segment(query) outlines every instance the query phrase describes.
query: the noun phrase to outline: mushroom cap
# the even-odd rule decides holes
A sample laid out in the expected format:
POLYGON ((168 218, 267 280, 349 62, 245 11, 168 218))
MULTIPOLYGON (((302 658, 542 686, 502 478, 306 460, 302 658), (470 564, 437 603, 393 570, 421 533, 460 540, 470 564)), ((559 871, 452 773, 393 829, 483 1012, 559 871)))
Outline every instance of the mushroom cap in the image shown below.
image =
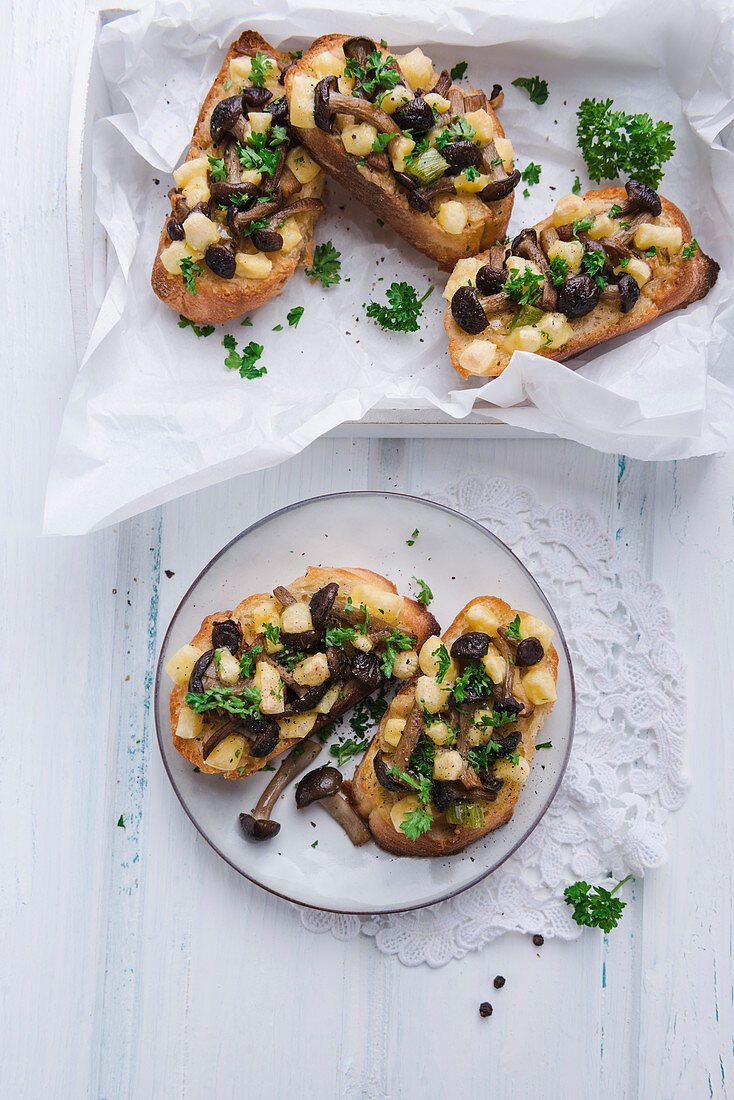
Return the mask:
POLYGON ((451 168, 460 170, 470 167, 478 168, 481 162, 482 156, 481 151, 478 146, 468 139, 454 142, 447 142, 440 151, 442 155, 451 168))
POLYGON ((249 86, 243 89, 242 96, 242 100, 244 105, 255 110, 261 110, 272 98, 272 93, 266 87, 253 86, 249 86))
POLYGON ((333 120, 330 108, 330 100, 331 92, 337 88, 337 78, 333 74, 320 80, 314 91, 314 120, 318 128, 326 132, 331 132, 333 127, 333 120))
POLYGON ((345 57, 359 60, 360 57, 366 56, 376 51, 376 43, 370 38, 363 36, 355 36, 346 40, 342 45, 342 49, 345 57))
POLYGON ((660 215, 662 208, 660 197, 653 188, 641 181, 633 179, 631 179, 624 185, 630 202, 635 204, 636 208, 647 211, 655 217, 660 215))
POLYGON ((318 590, 310 599, 310 611, 314 625, 322 628, 332 608, 338 592, 338 582, 331 582, 318 590))
POLYGON ((279 823, 269 819, 257 818, 250 814, 240 813, 239 820, 242 831, 248 839, 259 840, 269 839, 278 834, 281 827, 279 823))
POLYGON ((378 782, 384 789, 394 792, 406 792, 412 789, 406 782, 391 774, 384 760, 382 751, 378 750, 375 755, 373 762, 374 772, 378 782))
MULTIPOLYGON (((224 244, 212 244, 205 251, 205 261, 210 270, 216 275, 225 279, 232 279, 236 272, 236 260, 233 251, 224 244)), ((238 643, 237 642, 232 652, 236 654, 238 643)), ((221 643, 227 647, 231 649, 229 644, 221 643)))
POLYGON ((625 273, 621 275, 617 285, 619 290, 621 311, 626 314, 633 308, 640 296, 640 289, 634 278, 630 275, 625 273))
POLYGON ((212 648, 203 654, 196 662, 192 670, 189 680, 187 689, 189 693, 200 694, 203 692, 203 677, 213 660, 215 650, 212 648))
POLYGON ((375 689, 383 683, 384 679, 379 659, 375 653, 356 652, 352 658, 351 665, 352 675, 358 680, 369 687, 370 691, 375 689))
POLYGON ((299 782, 296 787, 295 794, 296 805, 300 809, 331 795, 337 794, 341 790, 342 776, 337 769, 329 765, 325 765, 307 773, 299 782))
POLYGON ((266 109, 271 115, 274 123, 283 124, 287 122, 288 118, 288 111, 287 98, 284 96, 270 102, 266 109))
POLYGON ((545 652, 539 639, 535 637, 530 637, 523 640, 518 644, 515 657, 515 663, 517 667, 530 667, 535 665, 542 660, 545 652))
POLYGON ((210 131, 211 139, 214 144, 219 144, 228 132, 235 121, 244 114, 243 96, 239 94, 220 101, 213 110, 210 121, 210 131))
POLYGON ((455 658, 466 659, 477 659, 486 655, 489 647, 490 636, 484 632, 472 631, 466 633, 455 640, 451 646, 450 655, 455 658))
POLYGON ((264 757, 270 754, 277 745, 280 738, 280 729, 276 721, 272 719, 255 719, 247 732, 255 737, 248 753, 253 757, 264 757))
POLYGON ((483 295, 492 295, 501 291, 508 277, 508 273, 506 269, 502 267, 495 267, 490 264, 486 264, 477 271, 475 278, 475 283, 478 291, 483 295))
POLYGON ((505 178, 500 180, 492 181, 479 193, 479 197, 486 202, 498 201, 506 197, 512 192, 519 182, 521 177, 519 170, 515 169, 512 173, 505 178))
POLYGON ((597 304, 600 294, 600 289, 595 279, 586 273, 567 277, 558 293, 557 308, 569 318, 577 318, 587 315, 597 304))
POLYGON ((433 112, 430 105, 426 103, 422 96, 417 95, 411 100, 398 107, 393 113, 393 117, 403 131, 410 130, 413 135, 422 135, 428 132, 433 126, 435 122, 433 112))
POLYGON ((237 623, 233 619, 215 622, 212 628, 212 645, 214 649, 225 648, 229 649, 232 654, 236 654, 240 647, 242 636, 241 631, 237 623))
POLYGON ((453 317, 459 327, 469 334, 475 335, 487 328, 488 322, 485 312, 482 306, 476 289, 468 286, 460 286, 454 294, 451 301, 451 309, 453 317))
POLYGON ((256 248, 265 253, 279 251, 283 246, 283 237, 277 230, 269 226, 254 228, 251 234, 251 241, 256 248))

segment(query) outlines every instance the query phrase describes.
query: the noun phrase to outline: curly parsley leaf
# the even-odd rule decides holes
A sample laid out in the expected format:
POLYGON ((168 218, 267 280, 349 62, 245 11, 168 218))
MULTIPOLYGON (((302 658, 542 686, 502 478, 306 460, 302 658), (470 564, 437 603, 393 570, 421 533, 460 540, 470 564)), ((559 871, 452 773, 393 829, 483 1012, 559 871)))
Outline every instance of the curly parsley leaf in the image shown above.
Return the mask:
POLYGON ((263 648, 261 644, 257 643, 243 653, 240 659, 240 675, 244 678, 250 678, 253 673, 256 655, 261 652, 263 648))
POLYGON ((452 82, 460 80, 464 77, 468 67, 467 61, 461 61, 451 68, 450 75, 452 82))
POLYGON ((418 593, 417 597, 418 601, 426 607, 428 607, 432 601, 434 597, 431 589, 425 581, 413 575, 412 579, 416 584, 418 588, 418 593))
POLYGON ((568 270, 568 262, 561 255, 555 255, 549 260, 549 265, 552 282, 554 287, 560 286, 565 280, 568 270))
POLYGON ((531 161, 528 164, 522 172, 521 175, 522 180, 532 185, 537 184, 539 180, 542 169, 542 166, 531 161))
POLYGON ((317 245, 314 249, 312 266, 305 269, 305 274, 310 278, 319 279, 324 289, 341 281, 341 269, 340 254, 330 240, 322 244, 317 245))
POLYGON ((393 674, 394 665, 398 650, 404 651, 412 649, 415 643, 413 636, 407 634, 393 627, 390 632, 384 640, 384 649, 381 655, 381 668, 385 677, 390 678, 393 674))
POLYGON ((598 100, 586 97, 580 104, 577 113, 577 141, 588 170, 590 179, 598 183, 603 179, 614 179, 622 175, 628 175, 656 188, 663 177, 663 165, 670 159, 676 147, 676 141, 671 137, 672 123, 661 121, 655 123, 647 113, 632 114, 612 110, 614 99, 598 100))
POLYGON ((432 652, 432 656, 437 657, 437 664, 436 681, 441 684, 446 674, 451 666, 451 659, 446 646, 442 643, 432 652))
POLYGON ((418 299, 417 292, 413 286, 404 282, 399 283, 393 282, 386 292, 386 297, 390 305, 388 307, 371 300, 367 307, 367 316, 377 321, 383 329, 390 331, 411 332, 420 330, 417 319, 421 312, 423 303, 434 289, 431 285, 422 298, 418 299))
POLYGON ((477 135, 474 129, 464 116, 459 116, 449 125, 444 128, 436 137, 435 145, 437 149, 442 149, 448 144, 453 142, 469 140, 473 142, 477 140, 477 135))
POLYGON ((400 827, 408 839, 414 840, 424 833, 430 831, 433 819, 431 813, 426 809, 420 806, 419 807, 405 814, 401 823, 400 827))
POLYGON ((512 299, 520 305, 532 304, 539 298, 542 292, 544 281, 544 275, 534 272, 529 268, 519 269, 514 267, 510 272, 503 288, 512 299))
POLYGON ((699 249, 699 245, 695 237, 690 243, 683 248, 682 253, 683 258, 688 259, 692 258, 699 249))
POLYGON ((365 750, 369 743, 369 738, 365 737, 364 739, 358 742, 351 738, 347 738, 344 742, 335 744, 330 747, 330 754, 336 758, 339 767, 348 760, 365 750))
POLYGON ((511 82, 513 86, 522 87, 528 92, 531 102, 541 105, 546 102, 549 93, 547 81, 537 75, 533 77, 519 77, 511 82))
POLYGON ((579 925, 589 927, 599 927, 607 933, 617 926, 623 911, 627 903, 614 896, 618 889, 633 877, 631 873, 610 891, 602 887, 592 887, 584 881, 580 881, 567 887, 564 891, 564 898, 568 905, 573 907, 573 918, 579 925))
POLYGON ((430 801, 432 786, 432 779, 422 774, 417 776, 404 772, 394 766, 388 769, 389 773, 399 779, 415 790, 418 795, 419 802, 425 806, 430 801))
POLYGON ((246 687, 240 692, 236 693, 226 689, 212 689, 203 693, 186 692, 185 703, 196 713, 203 713, 211 710, 222 709, 234 715, 245 717, 259 717, 259 705, 261 697, 259 689, 255 687, 246 687))
POLYGON ((195 334, 198 338, 210 336, 215 330, 214 325, 208 325, 200 326, 182 315, 179 315, 178 327, 183 329, 189 327, 194 331, 195 334))
POLYGON ((576 239, 578 239, 578 233, 587 232, 592 227, 594 220, 593 218, 583 218, 585 219, 574 218, 572 225, 572 236, 576 239))
POLYGON ((520 632, 520 616, 518 613, 513 620, 504 628, 507 636, 508 637, 518 642, 522 640, 520 632))
POLYGON ((386 58, 376 49, 365 58, 363 64, 356 58, 348 58, 345 67, 345 75, 355 78, 357 85, 369 100, 378 89, 383 92, 391 90, 402 80, 394 57, 389 54, 386 58))
POLYGON ((217 158, 209 155, 208 160, 210 167, 211 178, 215 181, 226 181, 228 177, 227 169, 226 168, 224 158, 217 158))
POLYGON ((582 258, 582 268, 585 273, 591 276, 602 290, 607 286, 608 280, 602 275, 602 271, 605 261, 605 254, 601 249, 593 251, 585 251, 582 258))
POLYGON ((387 147, 389 143, 395 136, 395 134, 389 132, 387 133, 377 133, 375 136, 372 147, 372 152, 383 152, 387 147))
POLYGON ((197 265, 191 257, 186 257, 181 260, 179 264, 187 291, 195 296, 197 295, 196 280, 197 276, 203 274, 203 268, 197 265))
POLYGON ((228 369, 237 370, 242 378, 252 380, 260 377, 267 373, 266 366, 255 367, 257 361, 262 355, 264 348, 252 341, 238 354, 235 337, 231 335, 225 335, 223 339, 223 345, 229 351, 224 362, 228 369))
POLYGON ((276 67, 274 61, 262 52, 258 50, 252 60, 251 69, 249 79, 251 84, 258 87, 263 87, 267 79, 274 79, 276 67))
POLYGON ((286 315, 288 323, 290 327, 297 327, 298 324, 304 312, 304 306, 295 306, 286 315))
POLYGON ((580 193, 581 189, 581 183, 580 178, 576 175, 572 189, 572 193, 576 194, 580 193))

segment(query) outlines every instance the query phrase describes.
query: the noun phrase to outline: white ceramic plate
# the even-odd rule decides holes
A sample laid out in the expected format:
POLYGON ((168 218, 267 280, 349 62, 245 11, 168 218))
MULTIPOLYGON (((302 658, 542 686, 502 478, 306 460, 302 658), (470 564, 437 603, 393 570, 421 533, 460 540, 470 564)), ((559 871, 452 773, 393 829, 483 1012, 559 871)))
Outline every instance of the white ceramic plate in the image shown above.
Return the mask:
MULTIPOLYGON (((343 913, 384 913, 422 907, 462 891, 496 869, 528 837, 546 811, 559 786, 571 748, 575 714, 573 674, 567 647, 552 607, 527 569, 496 536, 474 521, 450 509, 409 496, 374 491, 328 495, 303 501, 267 516, 235 538, 204 569, 184 597, 166 633, 157 669, 155 711, 158 739, 165 766, 178 798, 197 829, 225 861, 251 881, 295 903, 343 913), (559 658, 557 703, 542 730, 542 741, 552 741, 552 748, 537 754, 511 821, 462 852, 442 859, 397 858, 370 844, 355 850, 338 825, 317 805, 297 812, 291 785, 271 815, 283 825, 273 841, 249 843, 240 832, 238 813, 250 811, 272 774, 256 775, 239 782, 199 773, 173 748, 168 700, 171 683, 163 669, 170 656, 196 634, 205 615, 235 607, 245 596, 291 582, 310 565, 363 566, 391 578, 403 594, 410 594, 412 576, 423 578, 436 594, 431 608, 444 630, 472 596, 499 595, 513 606, 534 613, 553 625, 559 658), (406 545, 416 528, 419 532, 412 546, 406 545)), ((314 766, 334 761, 325 747, 314 766)), ((343 766, 344 775, 352 776, 354 759, 343 766)))

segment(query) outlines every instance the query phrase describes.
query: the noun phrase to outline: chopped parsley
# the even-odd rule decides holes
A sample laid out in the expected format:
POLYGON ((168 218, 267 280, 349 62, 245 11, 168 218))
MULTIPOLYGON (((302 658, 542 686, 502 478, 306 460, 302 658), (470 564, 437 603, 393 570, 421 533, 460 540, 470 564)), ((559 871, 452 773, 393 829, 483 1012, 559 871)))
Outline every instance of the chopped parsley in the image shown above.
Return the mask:
POLYGON ((463 170, 463 174, 467 180, 467 181, 472 182, 480 177, 480 173, 477 168, 470 166, 463 170))
POLYGON ((418 299, 417 292, 413 286, 404 282, 399 283, 393 282, 386 292, 387 299, 390 304, 385 306, 371 300, 367 307, 367 316, 377 321, 382 328, 389 331, 412 332, 420 330, 417 319, 421 312, 422 304, 435 288, 431 285, 422 298, 418 299))
POLYGON ((610 891, 601 887, 592 887, 582 880, 567 887, 564 891, 564 898, 567 904, 573 907, 573 919, 579 925, 589 927, 600 927, 606 934, 617 926, 623 911, 627 903, 613 896, 619 888, 632 878, 631 873, 610 891))
POLYGON ((622 206, 614 202, 610 208, 609 213, 609 217, 614 218, 618 216, 621 212, 622 206))
POLYGON ((331 241, 317 245, 314 249, 312 266, 305 269, 305 274, 310 278, 321 280, 322 287, 327 288, 331 285, 337 284, 341 279, 340 268, 341 270, 340 253, 336 249, 331 241))
POLYGON ((469 140, 473 142, 477 139, 477 135, 474 129, 464 116, 459 116, 449 125, 440 131, 436 138, 435 144, 437 149, 441 149, 447 144, 459 141, 469 140))
POLYGON ((287 133, 284 127, 273 125, 264 133, 253 131, 242 142, 238 142, 236 146, 237 157, 242 168, 249 171, 257 171, 264 175, 273 176, 280 160, 281 154, 277 147, 288 141, 287 133))
POLYGON ((695 238, 687 245, 683 247, 682 254, 683 258, 688 259, 692 258, 699 249, 699 244, 695 238))
POLYGON ((232 81, 228 77, 224 84, 223 88, 226 92, 232 85, 232 81))
POLYGON ((266 80, 274 78, 274 72, 275 66, 273 60, 262 52, 258 50, 252 60, 250 75, 249 79, 252 85, 259 87, 264 87, 266 80))
POLYGON ((330 754, 336 758, 338 767, 354 756, 364 751, 367 747, 370 739, 366 737, 362 740, 358 742, 350 737, 343 742, 335 744, 330 747, 330 754))
POLYGON ((244 678, 250 678, 253 673, 253 667, 255 663, 255 659, 258 653, 262 652, 263 646, 259 642, 243 653, 240 659, 240 675, 244 678))
POLYGON ((389 143, 395 136, 393 133, 388 132, 386 133, 377 133, 375 136, 372 147, 372 152, 383 152, 387 147, 389 143))
POLYGON ((314 840, 316 841, 312 842, 311 847, 315 849, 318 845, 318 840, 314 840))
POLYGON ((263 627, 263 631, 267 640, 271 642, 271 644, 278 644, 280 637, 280 628, 274 624, 269 622, 265 622, 263 627))
POLYGON ((124 821, 124 816, 122 813, 119 818, 117 823, 117 827, 124 828, 122 829, 126 828, 124 821))
POLYGON ((608 280, 603 276, 602 271, 605 261, 605 255, 602 249, 591 251, 585 251, 582 258, 582 269, 595 280, 597 284, 602 290, 607 286, 608 280))
POLYGON ((613 179, 625 174, 657 188, 663 176, 663 165, 670 159, 676 147, 675 140, 671 137, 672 123, 661 121, 655 123, 647 112, 635 114, 612 110, 614 100, 586 98, 580 104, 577 113, 577 140, 591 180, 613 179))
POLYGON ((433 599, 433 594, 431 589, 425 581, 414 576, 412 578, 418 587, 418 594, 417 596, 418 602, 422 603, 425 607, 429 606, 433 599))
POLYGON ((195 296, 197 295, 196 280, 197 276, 203 273, 203 268, 197 265, 191 257, 186 257, 181 260, 179 264, 187 291, 195 296))
POLYGON ((494 685, 483 666, 474 663, 468 665, 463 672, 457 679, 453 687, 453 697, 456 702, 465 702, 467 697, 489 695, 494 685))
POLYGON ((581 183, 580 178, 576 175, 572 189, 572 193, 576 194, 580 193, 581 189, 581 183))
POLYGON ((178 327, 183 329, 189 327, 192 329, 197 337, 206 337, 212 334, 215 330, 214 325, 208 325, 200 326, 182 315, 179 315, 178 327))
POLYGON ((419 529, 414 529, 414 530, 410 539, 406 540, 406 544, 409 546, 413 546, 417 537, 419 536, 419 529))
POLYGON ((578 239, 578 233, 588 231, 593 225, 594 218, 587 218, 583 219, 575 218, 572 224, 572 234, 574 238, 578 239))
POLYGON ((513 86, 524 88, 528 92, 531 102, 541 105, 545 103, 549 94, 547 81, 537 75, 533 77, 518 77, 511 82, 513 86))
POLYGON ((345 642, 353 642, 356 636, 356 632, 353 628, 344 626, 331 626, 326 628, 325 637, 325 645, 328 647, 342 647, 345 642))
POLYGON ((237 370, 242 378, 250 380, 259 378, 268 372, 265 366, 258 367, 254 366, 261 356, 264 349, 262 345, 258 345, 252 341, 238 354, 235 337, 231 335, 224 335, 223 340, 223 345, 229 351, 224 362, 228 369, 237 370))
POLYGON ((245 317, 241 322, 241 326, 246 327, 252 327, 253 323, 249 317, 245 317))
POLYGON ((507 636, 516 641, 521 641, 520 626, 520 616, 518 613, 513 620, 504 628, 507 636))
POLYGON ((467 61, 461 61, 451 68, 450 75, 452 82, 460 80, 464 77, 468 67, 467 61))
POLYGON ((224 158, 217 158, 209 155, 208 160, 210 167, 210 172, 211 176, 214 181, 226 181, 228 175, 225 163, 224 158))
POLYGON ((424 833, 430 830, 433 818, 429 810, 420 804, 417 808, 405 814, 401 823, 400 827, 408 839, 414 840, 424 833))
POLYGON ((295 306, 287 313, 286 318, 290 327, 297 327, 298 324, 304 312, 304 306, 295 306))
POLYGON ((509 761, 514 765, 517 765, 519 762, 519 753, 517 750, 508 756, 509 761))
POLYGON ((531 161, 528 164, 522 172, 521 177, 523 180, 531 185, 538 184, 542 168, 542 166, 531 161))
POLYGON ((503 288, 514 301, 521 305, 532 304, 541 295, 544 282, 544 276, 526 267, 522 269, 512 268, 503 288))
POLYGON ((395 628, 393 628, 384 640, 384 651, 381 656, 381 668, 385 676, 389 679, 393 674, 394 665, 398 650, 404 651, 412 649, 415 643, 413 637, 395 628))
POLYGON ((212 689, 203 693, 187 693, 185 699, 186 704, 196 713, 203 713, 211 710, 222 709, 232 714, 243 717, 259 717, 258 705, 261 698, 259 689, 255 687, 245 687, 243 691, 238 693, 225 689, 212 689))
POLYGON ((548 741, 543 743, 537 744, 535 746, 536 750, 543 749, 547 749, 552 748, 552 741, 548 741))
POLYGON ((356 58, 348 58, 345 67, 345 75, 355 78, 357 84, 367 99, 371 98, 378 89, 382 92, 392 90, 402 80, 394 58, 390 55, 385 59, 377 48, 365 58, 363 66, 356 58), (390 67, 391 62, 396 68, 390 67))
POLYGON ((432 656, 437 657, 438 668, 436 674, 436 681, 441 684, 446 674, 451 666, 451 658, 445 644, 442 643, 433 651, 432 656))
POLYGON ((552 282, 554 287, 560 286, 564 281, 568 272, 568 263, 561 255, 555 255, 549 261, 549 265, 552 282))
POLYGON ((389 706, 383 689, 374 697, 366 699, 355 707, 349 722, 350 726, 357 737, 364 738, 371 726, 380 721, 389 706))

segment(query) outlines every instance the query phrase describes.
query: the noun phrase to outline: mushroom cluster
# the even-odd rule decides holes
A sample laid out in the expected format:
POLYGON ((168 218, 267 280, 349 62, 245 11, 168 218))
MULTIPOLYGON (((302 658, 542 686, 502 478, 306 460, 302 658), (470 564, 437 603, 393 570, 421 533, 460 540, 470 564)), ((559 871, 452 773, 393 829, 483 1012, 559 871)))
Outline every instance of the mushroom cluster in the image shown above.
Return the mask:
MULTIPOLYGON (((268 81, 241 85, 241 90, 218 101, 212 110, 209 122, 210 151, 203 163, 201 185, 208 197, 193 204, 187 198, 186 187, 179 185, 169 193, 173 210, 167 224, 167 233, 171 242, 185 241, 200 252, 209 271, 220 278, 230 281, 238 272, 237 256, 249 241, 260 254, 279 253, 286 245, 281 229, 292 215, 323 210, 321 200, 301 195, 304 178, 300 179, 286 160, 297 145, 290 130, 286 94, 276 95, 266 84, 281 86, 288 64, 280 58, 237 44, 236 55, 254 57, 268 81)), ((191 168, 190 161, 173 175, 187 179, 191 168)), ((319 166, 312 165, 315 174, 319 166)))
POLYGON ((496 800, 506 781, 523 782, 529 771, 518 723, 530 717, 537 706, 555 700, 555 681, 545 659, 553 633, 545 624, 529 615, 504 624, 494 621, 480 601, 468 609, 466 630, 447 645, 436 636, 427 640, 419 653, 420 674, 413 687, 398 694, 381 725, 379 747, 374 758, 374 772, 380 787, 399 797, 391 812, 395 828, 400 829, 404 803, 421 802, 430 828, 432 820, 442 815, 449 824, 483 824, 483 806, 496 800))
POLYGON ((501 102, 502 88, 496 84, 489 100, 482 92, 465 95, 453 82, 447 69, 428 87, 416 87, 415 77, 409 79, 398 60, 369 38, 359 36, 344 41, 342 48, 346 63, 343 76, 327 75, 315 86, 313 110, 315 125, 324 132, 333 133, 338 120, 346 153, 370 170, 394 179, 413 209, 435 218, 441 207, 433 200, 466 192, 475 194, 486 203, 497 202, 510 194, 521 178, 519 171, 507 171, 495 139, 493 118, 488 109, 501 102), (354 119, 368 125, 352 149, 354 119), (339 89, 353 82, 350 93, 339 89))
MULTIPOLYGON (((502 327, 512 329, 519 324, 536 324, 539 329, 545 314, 561 315, 569 320, 584 317, 601 302, 619 309, 623 315, 632 310, 640 297, 640 288, 651 274, 651 252, 641 247, 640 227, 660 216, 662 207, 658 194, 649 185, 630 179, 625 186, 627 199, 602 215, 589 216, 585 200, 572 195, 560 200, 551 222, 540 231, 524 228, 508 246, 493 246, 488 263, 477 271, 472 285, 458 286, 451 299, 451 313, 458 327, 474 336, 489 328, 493 318, 509 310, 514 316, 502 327)), ((556 343, 549 332, 546 346, 553 347, 556 343)), ((667 259, 664 248, 659 250, 663 260, 667 259)))

